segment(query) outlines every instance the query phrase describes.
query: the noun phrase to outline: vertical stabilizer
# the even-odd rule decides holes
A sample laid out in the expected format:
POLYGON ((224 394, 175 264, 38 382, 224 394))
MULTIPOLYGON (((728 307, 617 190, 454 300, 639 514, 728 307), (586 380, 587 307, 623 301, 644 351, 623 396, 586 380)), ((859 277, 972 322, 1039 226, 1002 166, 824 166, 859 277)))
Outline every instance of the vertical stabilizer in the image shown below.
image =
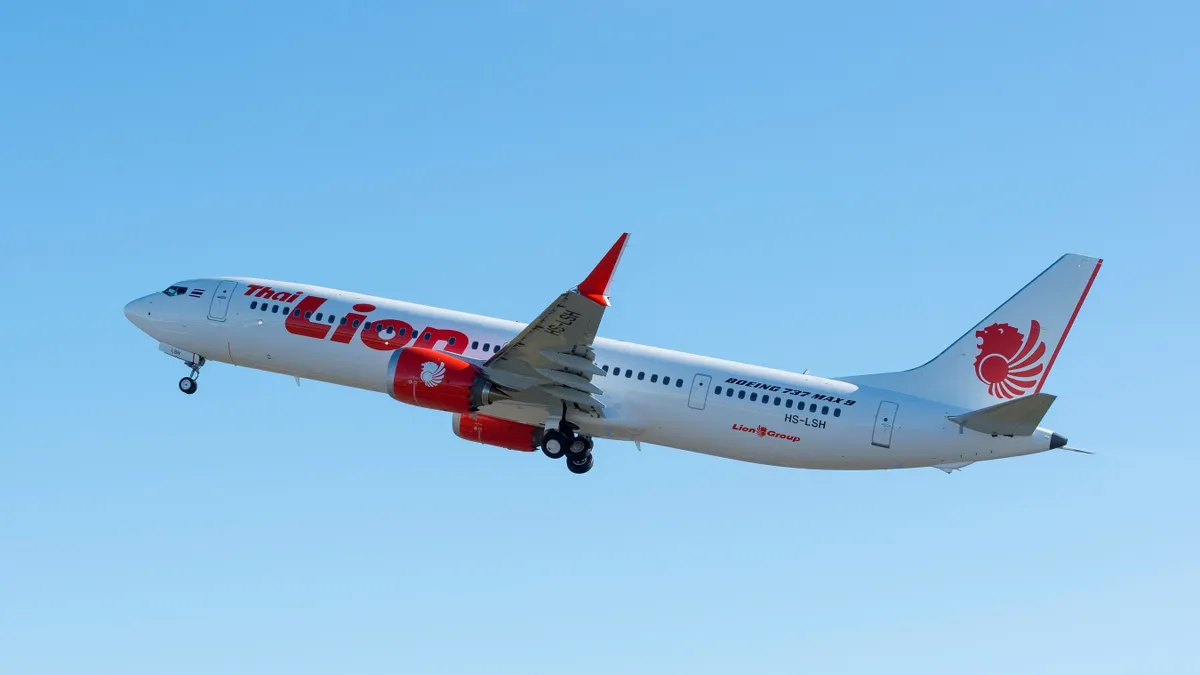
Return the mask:
POLYGON ((948 403, 966 409, 973 410, 1040 392, 1100 268, 1102 259, 1067 253, 932 360, 912 370, 837 378, 857 385, 877 387, 948 403))

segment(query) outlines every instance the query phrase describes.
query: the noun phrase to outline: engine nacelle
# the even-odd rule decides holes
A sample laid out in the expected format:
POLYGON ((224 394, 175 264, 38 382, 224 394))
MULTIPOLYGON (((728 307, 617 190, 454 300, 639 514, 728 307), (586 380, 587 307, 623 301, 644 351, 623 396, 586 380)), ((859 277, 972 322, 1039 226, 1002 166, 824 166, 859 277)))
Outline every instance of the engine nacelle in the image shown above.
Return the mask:
POLYGON ((496 401, 507 399, 505 395, 493 389, 493 385, 484 377, 479 367, 451 354, 423 348, 412 347, 396 349, 390 360, 388 373, 389 393, 396 400, 416 406, 456 413, 472 412, 483 406, 496 401))
POLYGON ((540 446, 542 440, 543 428, 479 414, 454 414, 452 422, 453 430, 456 436, 471 441, 519 451, 531 452, 540 446))

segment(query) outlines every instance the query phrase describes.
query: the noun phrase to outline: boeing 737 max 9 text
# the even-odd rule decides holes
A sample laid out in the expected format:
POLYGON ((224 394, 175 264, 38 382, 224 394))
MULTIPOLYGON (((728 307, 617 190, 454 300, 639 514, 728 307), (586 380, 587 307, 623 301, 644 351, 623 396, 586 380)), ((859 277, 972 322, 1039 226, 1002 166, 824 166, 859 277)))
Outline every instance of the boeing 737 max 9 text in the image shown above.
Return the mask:
POLYGON ((1042 389, 1103 261, 1074 254, 1065 255, 929 362, 908 371, 823 378, 597 337, 601 321, 609 306, 609 286, 628 239, 625 233, 579 285, 559 295, 529 325, 310 285, 250 278, 186 279, 125 306, 127 318, 192 370, 178 385, 185 394, 195 394, 201 366, 214 361, 385 393, 400 402, 450 413, 452 431, 461 438, 518 451, 540 450, 551 458, 565 457, 572 473, 585 473, 593 466, 593 438, 649 443, 755 463, 810 469, 878 469, 933 467, 949 472, 975 462, 1070 448, 1065 438, 1040 425, 1054 398, 1042 389))

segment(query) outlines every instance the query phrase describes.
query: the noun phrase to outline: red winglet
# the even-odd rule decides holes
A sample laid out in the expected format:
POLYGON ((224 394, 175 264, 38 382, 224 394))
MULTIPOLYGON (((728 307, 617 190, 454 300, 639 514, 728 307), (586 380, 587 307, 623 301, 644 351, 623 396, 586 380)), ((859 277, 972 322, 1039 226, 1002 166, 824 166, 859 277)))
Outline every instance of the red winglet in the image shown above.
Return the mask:
POLYGON ((604 306, 610 305, 607 295, 608 288, 620 259, 630 234, 624 232, 584 281, 579 284, 576 289, 579 293, 604 306))

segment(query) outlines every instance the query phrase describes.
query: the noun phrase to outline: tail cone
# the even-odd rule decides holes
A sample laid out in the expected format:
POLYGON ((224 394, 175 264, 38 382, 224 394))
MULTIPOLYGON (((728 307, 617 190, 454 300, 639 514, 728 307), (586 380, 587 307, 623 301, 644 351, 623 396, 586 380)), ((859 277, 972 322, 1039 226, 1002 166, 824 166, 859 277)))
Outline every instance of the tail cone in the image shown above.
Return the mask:
POLYGON ((1068 444, 1068 439, 1065 437, 1057 433, 1052 433, 1049 448, 1051 450, 1064 447, 1068 444))

